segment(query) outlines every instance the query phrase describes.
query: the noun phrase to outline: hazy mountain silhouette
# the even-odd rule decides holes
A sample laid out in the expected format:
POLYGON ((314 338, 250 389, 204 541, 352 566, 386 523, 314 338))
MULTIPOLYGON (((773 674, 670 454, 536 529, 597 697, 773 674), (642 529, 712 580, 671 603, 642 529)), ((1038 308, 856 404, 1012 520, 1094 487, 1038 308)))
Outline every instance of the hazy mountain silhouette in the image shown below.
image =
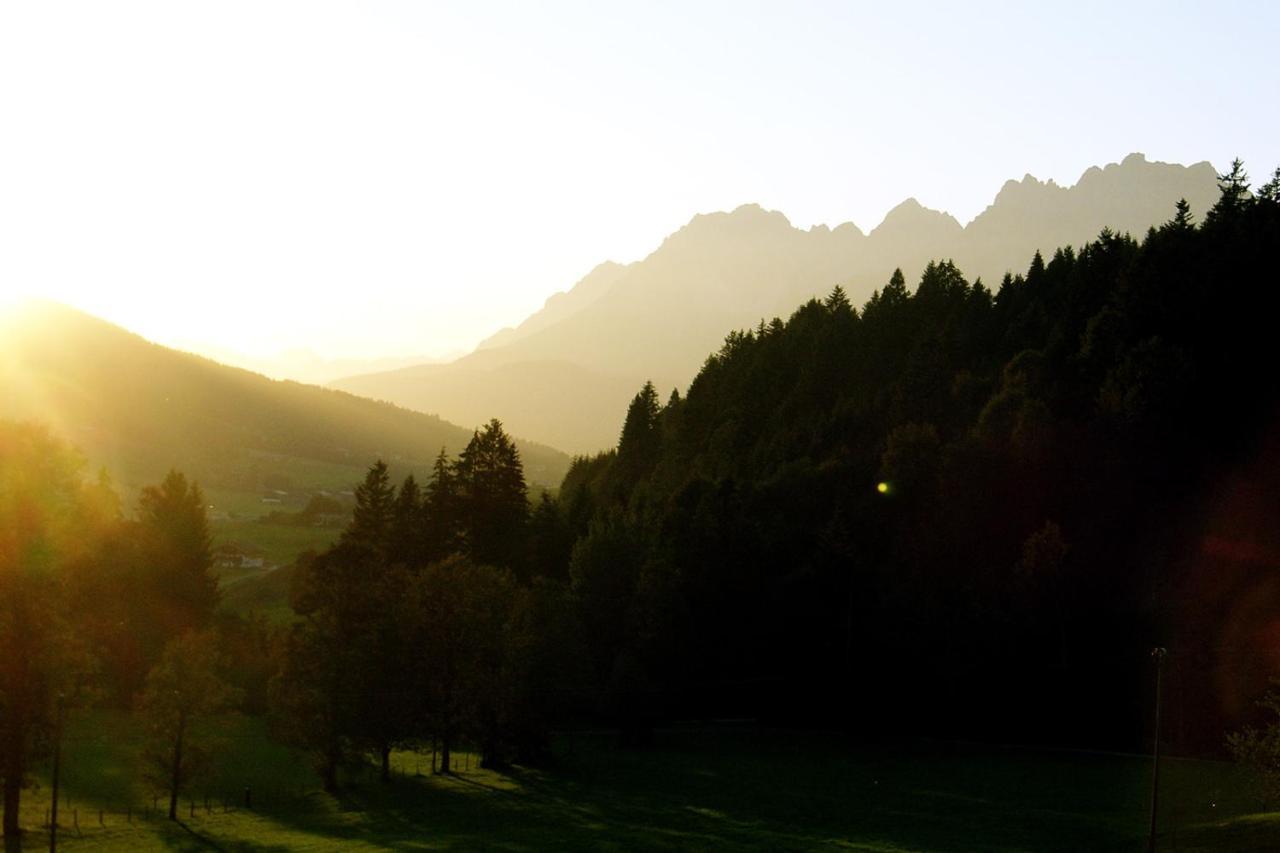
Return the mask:
POLYGON ((258 356, 215 345, 194 342, 189 346, 184 344, 176 347, 183 351, 196 352, 228 366, 243 368, 270 378, 294 380, 306 384, 324 384, 350 375, 390 371, 410 366, 450 362, 467 353, 458 351, 444 357, 435 357, 422 354, 414 356, 392 356, 377 358, 328 358, 310 348, 295 348, 268 355, 258 356))
MULTIPOLYGON (((428 469, 441 447, 456 455, 471 437, 472 431, 432 416, 321 387, 281 381, 160 346, 92 316, 54 303, 36 302, 0 317, 0 418, 43 421, 128 485, 155 481, 171 468, 181 469, 210 487, 254 488, 285 457, 299 464, 351 466, 354 482, 373 459, 382 457, 400 468, 428 469)), ((519 442, 529 481, 554 486, 563 477, 569 461, 564 454, 541 445, 519 442)))
POLYGON ((684 387, 728 331, 790 312, 799 303, 841 284, 858 306, 900 266, 912 286, 929 259, 952 258, 969 278, 981 277, 994 287, 1007 270, 1021 271, 1034 251, 1083 244, 1105 228, 1138 234, 1172 217, 1175 202, 1184 196, 1199 215, 1217 199, 1214 169, 1207 161, 1191 166, 1150 162, 1135 153, 1121 163, 1090 169, 1070 188, 1028 177, 1006 183, 990 206, 966 226, 911 199, 891 210, 880 225, 866 234, 852 224, 798 230, 780 213, 745 204, 730 213, 699 214, 646 258, 630 265, 602 264, 568 292, 548 299, 546 306, 515 329, 502 330, 469 355, 446 365, 420 366, 338 380, 333 387, 472 423, 481 409, 500 417, 515 432, 576 453, 598 450, 616 443, 625 404, 648 377, 666 393, 673 386, 684 387))
POLYGON ((486 349, 510 344, 570 316, 603 296, 629 267, 607 260, 596 267, 568 291, 556 293, 547 299, 543 308, 514 328, 506 327, 480 343, 476 349, 486 349))

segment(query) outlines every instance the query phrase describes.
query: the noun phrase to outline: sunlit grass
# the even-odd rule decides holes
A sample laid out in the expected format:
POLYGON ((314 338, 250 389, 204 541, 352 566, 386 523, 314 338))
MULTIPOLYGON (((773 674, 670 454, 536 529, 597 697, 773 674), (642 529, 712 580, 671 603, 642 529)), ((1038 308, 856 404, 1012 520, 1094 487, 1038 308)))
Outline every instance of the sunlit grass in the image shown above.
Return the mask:
MULTIPOLYGON (((270 740, 261 721, 241 718, 225 732, 226 748, 214 775, 183 801, 181 826, 155 816, 153 794, 137 776, 138 731, 123 714, 98 712, 80 717, 67 741, 62 841, 67 849, 371 850, 376 849, 672 849, 993 850, 1135 850, 1145 845, 1150 763, 1143 758, 905 742, 870 747, 837 735, 711 728, 660 732, 652 750, 621 750, 609 733, 565 735, 558 741, 556 762, 544 770, 481 771, 472 755, 456 755, 455 776, 431 775, 430 753, 396 752, 392 784, 380 784, 372 767, 348 773, 341 795, 323 795, 305 757, 270 740), (252 788, 254 810, 243 808, 244 787, 252 788)), ((1244 775, 1229 763, 1175 760, 1166 763, 1162 789, 1161 849, 1206 851, 1274 848, 1280 815, 1262 814, 1244 775)), ((23 816, 30 850, 48 847, 43 821, 49 793, 46 784, 26 794, 23 816)))
POLYGON ((227 543, 238 543, 250 546, 261 551, 268 563, 280 566, 292 564, 299 554, 307 550, 322 550, 335 542, 341 533, 340 529, 270 524, 265 524, 258 521, 230 521, 214 523, 211 527, 215 545, 227 543))

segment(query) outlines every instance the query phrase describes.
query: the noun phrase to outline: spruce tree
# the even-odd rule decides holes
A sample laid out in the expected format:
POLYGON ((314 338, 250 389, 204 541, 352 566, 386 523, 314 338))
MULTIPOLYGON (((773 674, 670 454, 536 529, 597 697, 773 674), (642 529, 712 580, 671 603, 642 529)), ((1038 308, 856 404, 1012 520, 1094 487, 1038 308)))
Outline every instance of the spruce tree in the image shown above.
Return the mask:
POLYGON ((204 624, 211 616, 218 600, 217 581, 212 572, 212 542, 203 493, 197 484, 189 482, 181 472, 171 471, 159 485, 144 488, 139 499, 139 517, 144 535, 155 550, 152 559, 157 582, 152 589, 164 599, 157 602, 158 614, 167 630, 174 633, 204 624))
POLYGON ((1243 162, 1237 158, 1232 163, 1229 171, 1218 176, 1219 198, 1206 217, 1206 224, 1214 224, 1235 219, 1247 205, 1249 198, 1249 178, 1243 167, 1243 162))
POLYGON ((1169 223, 1170 227, 1176 230, 1183 231, 1188 230, 1194 227, 1194 223, 1189 204, 1185 198, 1181 198, 1176 204, 1176 212, 1173 220, 1169 223))
POLYGON ((529 512, 523 468, 518 450, 497 419, 492 419, 483 429, 475 432, 454 468, 460 495, 466 549, 476 563, 512 568, 517 564, 523 545, 524 527, 529 512))
POLYGON ((459 493, 457 478, 446 452, 442 447, 434 463, 432 479, 426 488, 423 504, 424 554, 426 562, 435 562, 460 552, 462 547, 461 526, 461 497, 459 493))
POLYGON ((880 298, 882 304, 893 305, 904 303, 909 297, 906 286, 905 277, 900 268, 895 268, 890 280, 881 293, 880 298))
MULTIPOLYGON (((845 291, 841 286, 837 285, 832 289, 824 303, 824 305, 829 312, 833 314, 847 313, 852 311, 852 307, 845 291)), ((763 335, 765 327, 762 320, 761 327, 761 335, 763 335)))
POLYGON ((1273 203, 1280 202, 1280 166, 1274 170, 1270 179, 1258 190, 1257 197, 1262 200, 1273 203))
POLYGON ((423 522, 423 510, 424 498, 414 476, 410 474, 405 479, 394 500, 391 516, 388 559, 393 564, 417 566, 423 561, 425 549, 423 522))
POLYGON ((377 460, 370 468, 364 480, 355 490, 355 504, 352 521, 341 537, 340 544, 345 548, 360 552, 363 557, 381 557, 387 554, 394 514, 395 490, 390 482, 387 465, 381 460, 377 460))
POLYGON ((646 382, 640 392, 634 397, 629 405, 620 438, 618 449, 620 466, 634 466, 641 468, 653 461, 659 446, 658 421, 660 405, 656 389, 651 382, 646 382))

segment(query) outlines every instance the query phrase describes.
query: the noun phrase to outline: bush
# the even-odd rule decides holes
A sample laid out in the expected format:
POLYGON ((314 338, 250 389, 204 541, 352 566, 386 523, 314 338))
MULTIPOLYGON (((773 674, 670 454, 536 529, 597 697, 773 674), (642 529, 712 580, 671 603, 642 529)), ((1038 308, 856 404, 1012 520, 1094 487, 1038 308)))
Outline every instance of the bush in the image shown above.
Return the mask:
POLYGON ((1249 768, 1256 775, 1263 796, 1269 806, 1280 802, 1280 679, 1273 678, 1270 687, 1258 704, 1273 716, 1274 720, 1262 729, 1250 726, 1226 736, 1228 749, 1237 761, 1249 768))

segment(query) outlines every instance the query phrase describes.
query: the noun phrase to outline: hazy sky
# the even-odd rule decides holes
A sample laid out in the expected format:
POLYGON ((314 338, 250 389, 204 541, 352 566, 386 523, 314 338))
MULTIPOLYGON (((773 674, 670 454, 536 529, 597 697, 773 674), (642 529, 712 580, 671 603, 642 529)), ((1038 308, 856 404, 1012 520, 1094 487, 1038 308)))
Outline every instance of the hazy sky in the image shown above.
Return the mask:
POLYGON ((1005 179, 1027 173, 1072 184, 1084 169, 1141 150, 1151 159, 1224 164, 1238 154, 1259 179, 1280 162, 1279 61, 1280 3, 1210 3, 992 3, 582 3, 101 2, 0 2, 0 298, 21 290, 63 299, 167 344, 229 348, 257 355, 305 345, 333 357, 453 352, 528 314, 603 259, 639 259, 693 215, 753 201, 784 212, 799 226, 852 220, 866 231, 907 195, 968 221, 985 206, 1005 179))

